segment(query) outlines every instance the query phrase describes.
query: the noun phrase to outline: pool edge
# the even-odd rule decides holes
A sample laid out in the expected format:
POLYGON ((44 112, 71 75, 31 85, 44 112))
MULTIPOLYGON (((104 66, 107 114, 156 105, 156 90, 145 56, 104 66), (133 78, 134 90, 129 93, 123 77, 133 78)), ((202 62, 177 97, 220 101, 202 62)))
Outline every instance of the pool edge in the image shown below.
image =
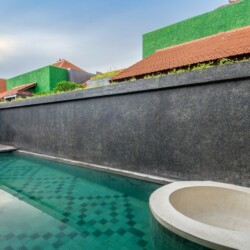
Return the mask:
POLYGON ((58 162, 60 162, 80 167, 85 168, 87 168, 99 171, 106 172, 119 175, 133 178, 141 180, 155 183, 160 184, 167 184, 175 182, 180 180, 168 179, 170 178, 164 178, 152 175, 143 174, 143 173, 136 172, 125 170, 118 169, 110 167, 95 164, 87 163, 85 162, 72 160, 58 157, 46 155, 23 150, 18 150, 14 153, 18 153, 37 157, 58 162))

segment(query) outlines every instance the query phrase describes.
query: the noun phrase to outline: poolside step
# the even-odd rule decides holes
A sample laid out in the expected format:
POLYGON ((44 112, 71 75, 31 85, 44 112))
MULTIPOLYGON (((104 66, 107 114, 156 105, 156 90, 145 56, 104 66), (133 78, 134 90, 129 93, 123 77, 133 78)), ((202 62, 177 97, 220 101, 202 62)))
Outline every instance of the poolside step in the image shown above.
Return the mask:
POLYGON ((12 146, 9 146, 0 144, 0 153, 7 152, 11 152, 16 150, 18 149, 12 146))

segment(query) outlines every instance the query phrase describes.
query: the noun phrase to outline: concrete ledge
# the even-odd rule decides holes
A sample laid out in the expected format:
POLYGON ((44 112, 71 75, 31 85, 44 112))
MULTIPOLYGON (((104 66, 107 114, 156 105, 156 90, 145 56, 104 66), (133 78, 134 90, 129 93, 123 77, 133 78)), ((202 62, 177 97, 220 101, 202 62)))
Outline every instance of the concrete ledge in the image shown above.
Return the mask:
POLYGON ((241 63, 237 63, 230 65, 220 66, 198 71, 194 71, 172 75, 164 76, 159 78, 145 79, 117 84, 115 85, 106 86, 99 88, 89 89, 44 97, 37 98, 24 100, 15 102, 7 103, 0 104, 0 109, 16 108, 20 107, 38 105, 61 102, 65 102, 77 100, 93 98, 116 95, 122 95, 132 93, 149 91, 165 89, 170 88, 178 88, 186 86, 197 85, 201 85, 232 80, 237 78, 238 79, 250 78, 250 62, 245 62, 241 63))
POLYGON ((17 150, 17 148, 10 146, 0 144, 0 153, 8 152, 12 152, 17 150))
POLYGON ((176 182, 163 187, 155 191, 150 198, 150 207, 153 214, 157 221, 166 228, 180 236, 204 246, 214 249, 233 249, 250 250, 250 188, 246 188, 234 185, 205 181, 207 182, 176 182))
POLYGON ((178 180, 176 180, 149 175, 135 172, 117 169, 105 166, 104 166, 77 161, 56 157, 40 154, 35 153, 21 150, 18 150, 17 153, 24 154, 49 160, 60 162, 68 164, 85 168, 94 169, 94 170, 106 172, 115 174, 119 175, 133 178, 142 180, 159 184, 168 184, 173 182, 178 180))

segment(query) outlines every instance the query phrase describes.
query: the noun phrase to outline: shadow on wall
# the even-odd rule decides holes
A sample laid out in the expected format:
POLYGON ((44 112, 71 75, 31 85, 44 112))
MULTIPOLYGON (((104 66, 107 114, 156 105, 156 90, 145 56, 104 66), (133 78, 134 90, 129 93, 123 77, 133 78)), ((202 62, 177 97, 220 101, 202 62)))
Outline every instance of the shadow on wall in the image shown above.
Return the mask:
MULTIPOLYGON (((4 120, 0 119, 0 126, 4 127, 8 127, 8 130, 5 130, 3 134, 2 132, 1 139, 2 137, 1 144, 6 144, 10 146, 14 146, 14 142, 16 137, 16 133, 15 129, 11 124, 7 124, 4 120)), ((11 122, 14 123, 14 120, 11 122)))
POLYGON ((82 84, 88 81, 93 75, 94 77, 94 74, 86 72, 87 71, 81 70, 69 69, 68 72, 69 81, 74 82, 80 84, 82 84))

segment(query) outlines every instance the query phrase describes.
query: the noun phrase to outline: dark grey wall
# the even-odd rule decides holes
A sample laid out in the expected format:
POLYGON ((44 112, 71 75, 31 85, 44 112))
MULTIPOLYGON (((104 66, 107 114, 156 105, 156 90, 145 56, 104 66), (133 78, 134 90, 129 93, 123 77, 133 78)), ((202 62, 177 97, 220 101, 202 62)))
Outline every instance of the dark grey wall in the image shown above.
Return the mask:
POLYGON ((94 74, 86 72, 87 71, 79 70, 69 69, 68 71, 68 75, 69 81, 71 81, 77 83, 82 84, 88 81, 94 74))
POLYGON ((249 104, 250 100, 250 63, 237 64, 159 78, 126 83, 47 97, 0 105, 0 143, 14 145, 21 149, 44 154, 72 159, 160 176, 185 180, 210 180, 226 182, 250 186, 250 132, 249 104))

